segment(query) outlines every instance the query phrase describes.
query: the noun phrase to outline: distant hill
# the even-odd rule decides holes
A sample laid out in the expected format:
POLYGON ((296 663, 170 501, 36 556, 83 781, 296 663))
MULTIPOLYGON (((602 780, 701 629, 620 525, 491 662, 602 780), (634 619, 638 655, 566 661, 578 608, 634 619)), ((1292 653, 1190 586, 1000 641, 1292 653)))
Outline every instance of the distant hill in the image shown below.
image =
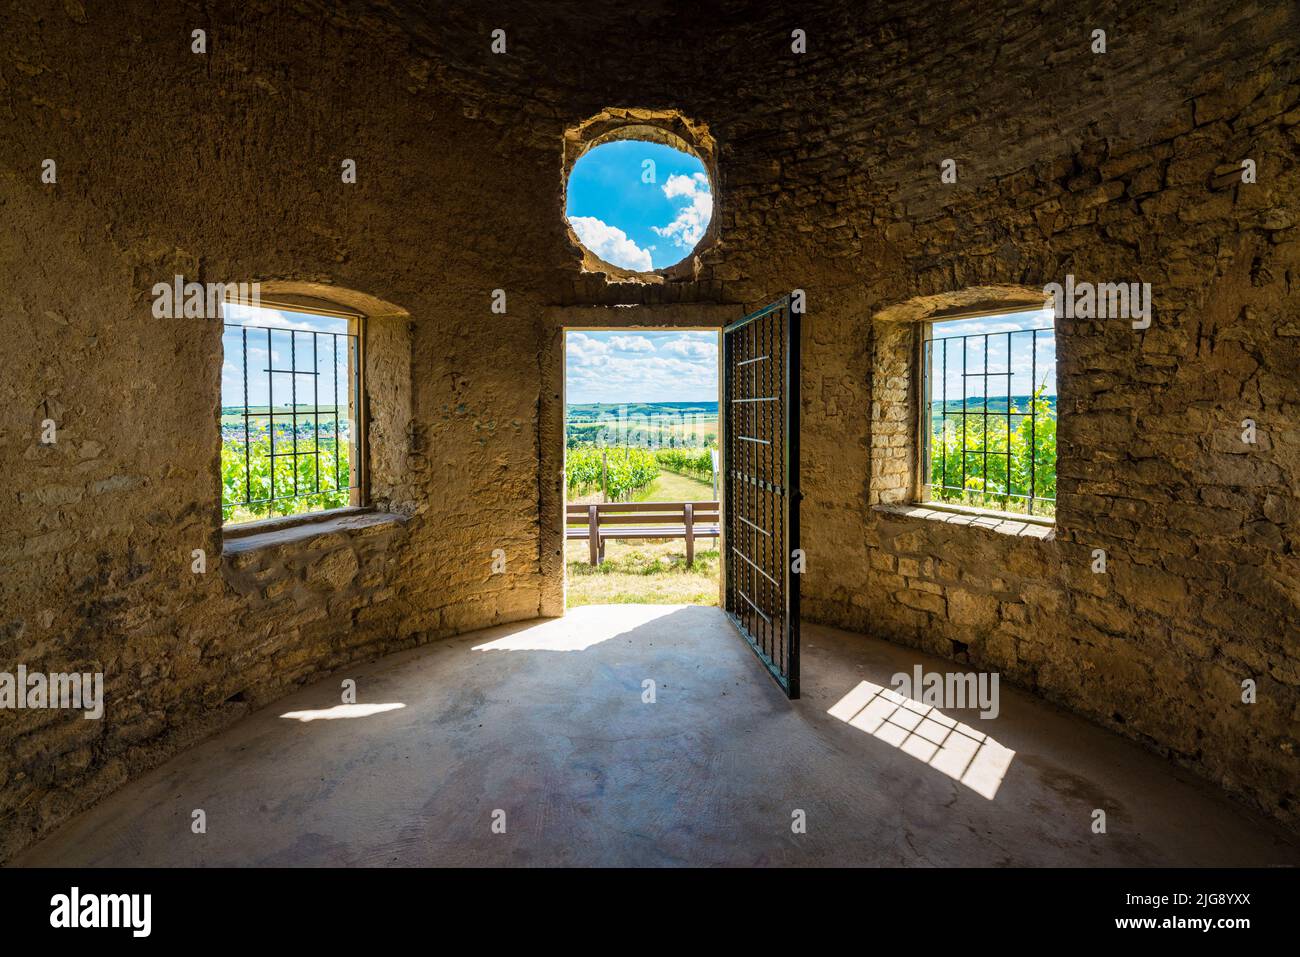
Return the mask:
POLYGON ((659 415, 691 415, 716 416, 718 411, 718 403, 714 401, 697 401, 695 402, 644 402, 569 404, 567 408, 567 418, 569 422, 590 421, 622 415, 641 417, 659 415))
POLYGON ((674 447, 706 447, 716 444, 718 424, 718 401, 679 402, 642 402, 569 404, 567 408, 566 443, 569 448, 597 445, 631 445, 649 448, 674 447))
MULTIPOLYGON (((962 412, 963 406, 963 399, 948 399, 946 403, 936 402, 933 407, 933 415, 940 418, 945 410, 950 414, 962 412)), ((990 396, 987 400, 987 410, 990 415, 1000 413, 1005 415, 1008 409, 1008 400, 1005 396, 990 396)), ((1010 397, 1017 414, 1030 412, 1032 396, 1027 395, 1014 395, 1010 397)), ((965 401, 965 408, 968 412, 975 411, 983 413, 986 408, 984 397, 968 397, 965 401)), ((1044 396, 1043 400, 1047 403, 1054 417, 1057 411, 1057 396, 1044 396)))

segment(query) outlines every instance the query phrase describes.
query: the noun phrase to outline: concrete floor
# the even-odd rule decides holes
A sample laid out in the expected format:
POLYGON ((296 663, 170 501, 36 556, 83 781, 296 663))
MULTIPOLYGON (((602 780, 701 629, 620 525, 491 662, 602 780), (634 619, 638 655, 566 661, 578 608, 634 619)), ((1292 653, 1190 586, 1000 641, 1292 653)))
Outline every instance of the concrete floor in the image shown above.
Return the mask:
POLYGON ((999 718, 985 722, 969 711, 930 716, 926 726, 951 733, 937 753, 915 717, 867 702, 875 688, 919 661, 927 670, 946 671, 948 664, 880 641, 816 626, 804 627, 804 698, 788 703, 718 608, 669 606, 596 606, 574 609, 563 619, 499 627, 379 660, 313 685, 253 715, 129 785, 18 858, 16 865, 108 866, 171 865, 1263 865, 1300 863, 1300 841, 1252 815, 1197 778, 1119 738, 1004 685, 999 718), (356 679, 360 706, 343 708, 338 688, 344 676, 356 679), (206 811, 207 834, 191 833, 191 811, 206 811), (1107 834, 1091 832, 1095 808, 1107 811, 1107 834), (656 704, 641 702, 646 678, 656 681, 656 704), (806 834, 791 833, 795 810, 806 813, 806 834), (506 833, 492 832, 493 812, 505 811, 506 833))

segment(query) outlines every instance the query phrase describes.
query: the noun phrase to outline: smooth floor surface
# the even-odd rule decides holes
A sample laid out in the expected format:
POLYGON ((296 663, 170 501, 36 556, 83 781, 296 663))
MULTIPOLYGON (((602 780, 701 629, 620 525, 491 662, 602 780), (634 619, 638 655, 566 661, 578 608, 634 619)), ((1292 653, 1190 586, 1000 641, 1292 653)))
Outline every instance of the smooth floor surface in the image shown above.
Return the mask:
POLYGON ((1063 711, 1003 685, 998 718, 983 721, 974 711, 935 711, 886 691, 895 672, 946 671, 954 666, 878 640, 811 625, 804 628, 803 698, 788 702, 718 608, 685 606, 597 606, 574 609, 564 618, 494 628, 357 666, 264 708, 129 785, 12 862, 18 865, 79 866, 252 865, 919 865, 1271 865, 1300 863, 1300 842, 1165 760, 1063 711), (357 705, 340 704, 344 678, 356 680, 357 705), (190 829, 194 809, 206 813, 206 834, 190 829), (1106 833, 1094 833, 1095 810, 1105 811, 1106 833))

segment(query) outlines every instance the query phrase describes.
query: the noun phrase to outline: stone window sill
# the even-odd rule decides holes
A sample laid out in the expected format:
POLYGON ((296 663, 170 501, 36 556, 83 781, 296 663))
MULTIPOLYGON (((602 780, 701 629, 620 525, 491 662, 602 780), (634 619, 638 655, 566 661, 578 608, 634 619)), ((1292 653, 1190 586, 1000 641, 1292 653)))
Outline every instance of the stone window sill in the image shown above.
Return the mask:
POLYGON ((227 557, 306 540, 333 533, 354 533, 405 524, 407 518, 400 514, 377 511, 368 507, 348 507, 316 515, 266 519, 223 529, 222 553, 227 557))
POLYGON ((878 504, 871 507, 873 511, 893 517, 939 522, 946 524, 981 528, 998 534, 1042 540, 1052 540, 1055 536, 1055 525, 1006 517, 998 514, 940 509, 918 504, 878 504))

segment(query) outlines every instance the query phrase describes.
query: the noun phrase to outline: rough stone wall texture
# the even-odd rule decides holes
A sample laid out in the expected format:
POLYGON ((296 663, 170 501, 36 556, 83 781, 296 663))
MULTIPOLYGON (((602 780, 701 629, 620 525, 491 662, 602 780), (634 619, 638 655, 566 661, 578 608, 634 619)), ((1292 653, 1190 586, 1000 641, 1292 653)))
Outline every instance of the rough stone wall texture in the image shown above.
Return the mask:
POLYGON ((1300 650, 1298 359, 1298 19, 1292 3, 1130 2, 885 3, 701 4, 689 24, 667 0, 618 9, 571 1, 482 5, 218 3, 160 10, 138 1, 99 8, 23 1, 0 8, 0 401, 0 453, 7 478, 0 521, 0 669, 103 669, 110 703, 104 721, 25 711, 0 718, 0 858, 142 769, 284 687, 359 657, 538 612, 554 602, 555 556, 543 555, 541 393, 549 307, 641 303, 759 305, 794 287, 808 291, 803 370, 805 610, 811 616, 1003 671, 1022 684, 1173 757, 1295 826, 1300 650), (406 519, 369 541, 300 542, 249 560, 229 556, 198 577, 188 570, 192 547, 222 555, 217 474, 220 337, 216 323, 152 318, 148 288, 178 273, 195 279, 305 282, 372 295, 409 318, 383 327, 382 378, 404 393, 386 407, 376 505, 406 519), (1155 324, 1138 335, 1121 322, 1060 323, 1061 463, 1059 524, 1051 540, 1019 538, 870 508, 907 498, 879 461, 875 410, 907 390, 906 332, 873 317, 902 302, 983 285, 1039 287, 1065 275, 1153 283, 1155 324), (718 240, 684 281, 638 286, 583 275, 564 228, 559 183, 564 131, 611 106, 674 110, 707 125, 718 146, 718 240), (1244 156, 1259 162, 1259 183, 1242 186, 1230 174, 1244 156), (1232 441, 1248 415, 1263 436, 1247 453, 1232 441), (309 585, 314 575, 345 577, 355 559, 358 571, 338 592, 309 585), (1089 573, 1091 548, 1109 550, 1111 575, 1089 573), (1240 678, 1259 681, 1259 704, 1239 705, 1240 678), (59 444, 39 446, 38 422, 59 421, 59 444), (190 30, 209 30, 209 54, 190 53, 190 30), (939 161, 957 159, 959 183, 939 183, 939 161), (40 184, 43 158, 58 160, 59 184, 40 184), (507 29, 508 54, 490 55, 489 33, 507 29), (1108 53, 1088 50, 1093 27, 1108 29, 1108 53), (789 52, 793 28, 808 31, 808 54, 789 52), (490 313, 494 288, 508 291, 508 315, 490 313), (340 183, 342 159, 357 159, 358 183, 340 183), (492 548, 508 553, 506 573, 490 575, 492 548))
MULTIPOLYGON (((537 361, 532 318, 543 300, 536 265, 517 270, 518 216, 551 180, 543 163, 428 80, 433 64, 412 54, 399 28, 360 8, 340 14, 268 4, 211 11, 139 4, 96 9, 22 3, 0 10, 0 308, 4 344, 2 453, 7 480, 0 523, 0 669, 104 671, 108 704, 103 722, 64 712, 5 712, 0 718, 0 858, 195 736, 232 720, 248 706, 291 685, 350 659, 538 612, 536 461, 537 361), (221 559, 218 413, 221 347, 217 322, 152 318, 149 288, 179 272, 188 279, 314 282, 376 296, 409 314, 409 335, 390 320, 372 324, 371 388, 381 394, 371 412, 394 421, 374 435, 377 506, 410 518, 383 548, 385 583, 346 597, 307 584, 273 600, 274 574, 252 596, 237 560, 221 559), (510 287, 510 316, 488 316, 490 289, 510 287), (29 174, 48 156, 58 160, 58 184, 48 187, 29 174), (40 446, 38 426, 47 417, 58 421, 58 443, 40 446), (190 53, 190 30, 209 29, 209 55, 190 53), (340 162, 347 156, 359 163, 355 187, 341 183, 340 162), (489 573, 495 546, 510 556, 505 574, 489 573), (193 548, 207 550, 207 574, 190 572, 193 548), (410 422, 394 419, 404 401, 410 422)), ((309 542, 279 551, 291 568, 313 555, 309 542)), ((530 218, 537 235, 550 232, 540 210, 530 218)))
MULTIPOLYGON (((794 168, 816 170, 819 215, 813 246, 837 261, 862 257, 859 283, 814 285, 805 371, 805 544, 811 556, 804 608, 810 617, 868 630, 1005 675, 1187 764, 1295 826, 1300 770, 1296 752, 1300 699, 1300 566, 1296 561, 1297 410, 1297 120, 1295 9, 1260 5, 1225 13, 1195 4, 1133 11, 1113 5, 1094 15, 999 21, 1008 41, 997 43, 971 10, 914 33, 897 24, 874 61, 894 101, 867 96, 863 112, 883 120, 864 124, 879 142, 851 147, 824 168, 812 157, 794 168), (1061 281, 1066 273, 1097 281, 1130 279, 1153 283, 1154 327, 1137 334, 1123 321, 1059 321, 1060 503, 1055 537, 1049 541, 865 510, 864 501, 905 501, 910 468, 897 469, 889 404, 911 391, 906 330, 872 318, 898 302, 973 286, 1061 281), (1113 59, 1096 58, 1075 38, 1108 23, 1113 59), (951 155, 963 171, 955 188, 938 185, 939 160, 951 155), (1240 160, 1249 156, 1270 172, 1254 186, 1240 184, 1240 160), (1270 438, 1242 445, 1240 421, 1249 416, 1270 438), (1092 575, 1089 559, 1096 546, 1109 552, 1109 575, 1092 575), (842 449, 854 440, 863 446, 861 468, 844 468, 842 449), (1240 682, 1258 681, 1259 703, 1242 705, 1240 682), (833 177, 846 168, 863 171, 836 185, 833 177), (838 255, 840 236, 857 247, 838 255)), ((849 119, 826 142, 853 140, 849 119)))

